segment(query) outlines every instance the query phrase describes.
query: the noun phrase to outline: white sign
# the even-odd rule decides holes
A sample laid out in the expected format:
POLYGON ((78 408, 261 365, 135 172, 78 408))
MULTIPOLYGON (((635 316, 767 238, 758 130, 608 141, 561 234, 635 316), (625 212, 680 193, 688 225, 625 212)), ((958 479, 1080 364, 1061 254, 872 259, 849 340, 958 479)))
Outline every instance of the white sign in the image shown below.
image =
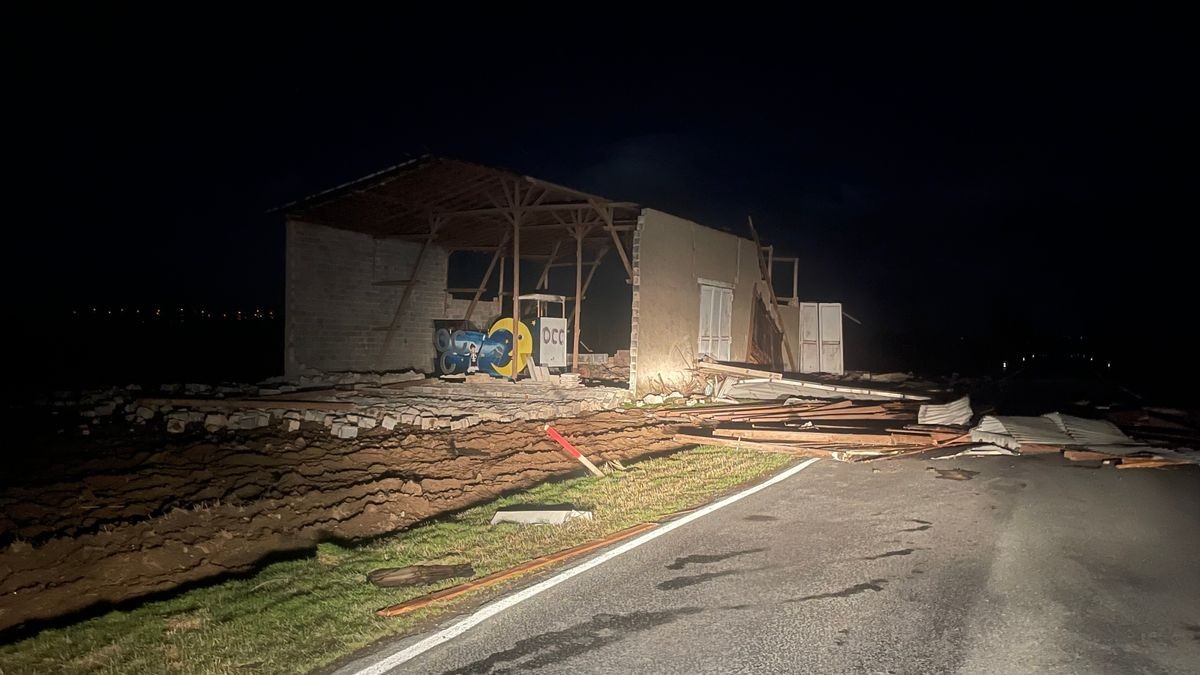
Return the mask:
POLYGON ((567 367, 567 349, 568 331, 566 318, 543 317, 538 320, 537 326, 538 332, 538 365, 552 367, 567 367))

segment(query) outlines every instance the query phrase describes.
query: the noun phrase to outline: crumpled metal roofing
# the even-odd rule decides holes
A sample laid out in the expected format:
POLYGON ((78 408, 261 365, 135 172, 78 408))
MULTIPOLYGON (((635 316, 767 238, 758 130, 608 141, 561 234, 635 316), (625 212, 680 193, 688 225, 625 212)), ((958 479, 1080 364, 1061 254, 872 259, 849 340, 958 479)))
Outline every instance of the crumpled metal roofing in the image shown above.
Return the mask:
POLYGON ((1082 418, 1055 412, 1040 416, 985 416, 971 431, 972 441, 992 443, 1017 450, 1022 444, 1064 446, 1111 447, 1136 446, 1137 442, 1125 434, 1114 424, 1108 421, 1082 418))
POLYGON ((1055 412, 1043 415, 1055 423, 1059 429, 1081 444, 1092 445, 1119 445, 1136 443, 1133 439, 1128 436, 1110 421, 1082 418, 1055 412))
POLYGON ((944 404, 922 404, 918 410, 918 424, 957 425, 966 425, 972 417, 972 410, 969 396, 965 396, 955 401, 944 404))
POLYGON ((972 441, 994 444, 1017 450, 1021 444, 1056 445, 1054 446, 1079 445, 1077 441, 1060 429, 1054 421, 1043 416, 983 416, 978 425, 971 430, 972 441))

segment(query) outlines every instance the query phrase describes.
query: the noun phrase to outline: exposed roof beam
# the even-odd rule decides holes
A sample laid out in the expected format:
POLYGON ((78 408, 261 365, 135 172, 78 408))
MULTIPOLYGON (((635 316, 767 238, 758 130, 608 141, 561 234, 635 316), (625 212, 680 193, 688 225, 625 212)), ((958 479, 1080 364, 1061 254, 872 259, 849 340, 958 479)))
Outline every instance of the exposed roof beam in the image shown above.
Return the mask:
MULTIPOLYGON (((526 206, 481 208, 438 212, 438 215, 447 216, 474 215, 504 215, 514 211, 529 212, 545 212, 583 210, 590 210, 596 207, 590 202, 570 202, 568 203, 537 204, 526 206)), ((638 204, 627 202, 603 202, 602 206, 616 209, 623 208, 638 208, 638 204)))

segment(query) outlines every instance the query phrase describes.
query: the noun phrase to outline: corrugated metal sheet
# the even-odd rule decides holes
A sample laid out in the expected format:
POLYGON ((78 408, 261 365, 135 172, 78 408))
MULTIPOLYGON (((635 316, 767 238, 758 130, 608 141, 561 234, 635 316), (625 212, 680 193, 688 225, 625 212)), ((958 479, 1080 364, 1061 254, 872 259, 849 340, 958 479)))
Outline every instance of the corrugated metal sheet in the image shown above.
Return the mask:
POLYGON ((1059 429, 1070 436, 1080 444, 1091 445, 1124 445, 1136 442, 1125 434, 1111 421, 1082 418, 1055 412, 1043 416, 1054 422, 1059 429))
POLYGON ((944 404, 922 404, 919 409, 918 416, 918 423, 923 424, 956 425, 966 425, 970 420, 973 414, 969 396, 965 396, 955 401, 944 404))
POLYGON ((1013 448, 1013 440, 1018 448, 1020 444, 1032 444, 1062 446, 1079 445, 1072 437, 1059 429, 1055 422, 1043 416, 1035 417, 1013 416, 985 416, 971 432, 972 440, 976 442, 992 443, 1006 447, 1013 448), (1006 442, 1005 437, 1012 440, 1006 442))
POLYGON ((991 443, 1018 450, 1021 444, 1034 444, 1071 447, 1085 447, 1110 454, 1121 455, 1142 452, 1157 452, 1156 449, 1141 445, 1126 435, 1114 424, 1108 421, 1083 418, 1057 413, 1050 413, 1039 417, 985 416, 971 431, 972 441, 991 443))

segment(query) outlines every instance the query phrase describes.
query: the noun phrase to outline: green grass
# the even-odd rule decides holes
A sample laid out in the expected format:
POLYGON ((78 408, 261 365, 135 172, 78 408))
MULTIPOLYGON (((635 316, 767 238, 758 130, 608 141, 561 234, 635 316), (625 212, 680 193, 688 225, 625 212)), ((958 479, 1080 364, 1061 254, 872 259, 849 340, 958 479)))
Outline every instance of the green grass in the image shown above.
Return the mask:
POLYGON ((0 646, 0 675, 23 673, 248 673, 305 672, 327 664, 383 637, 404 634, 454 612, 459 612, 504 589, 504 584, 394 618, 377 618, 373 610, 460 583, 462 579, 407 589, 377 589, 364 580, 373 569, 423 563, 472 563, 477 577, 506 569, 529 559, 575 545, 703 503, 737 485, 781 468, 791 457, 717 448, 699 448, 634 464, 628 472, 546 484, 371 543, 350 547, 322 543, 311 557, 270 564, 252 577, 218 583, 123 611, 115 611, 63 628, 47 630, 21 642, 0 646), (496 507, 529 502, 573 504, 594 511, 593 521, 573 521, 563 526, 487 525, 496 507))

